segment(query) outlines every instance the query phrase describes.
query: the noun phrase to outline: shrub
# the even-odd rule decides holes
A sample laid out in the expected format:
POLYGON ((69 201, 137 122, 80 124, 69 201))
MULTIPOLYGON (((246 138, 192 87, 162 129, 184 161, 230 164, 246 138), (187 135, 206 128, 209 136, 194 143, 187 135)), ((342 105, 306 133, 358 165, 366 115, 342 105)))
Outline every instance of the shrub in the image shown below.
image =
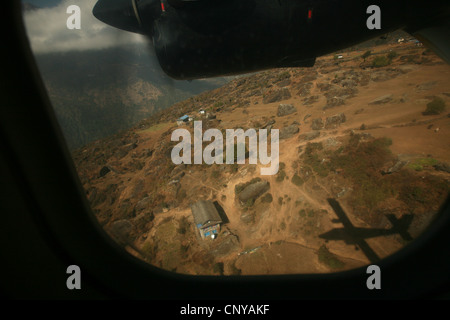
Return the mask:
POLYGON ((280 170, 277 175, 276 181, 278 182, 282 182, 285 179, 286 175, 285 171, 284 170, 280 170))
POLYGON ((408 165, 409 168, 414 170, 417 171, 421 171, 425 168, 423 167, 431 167, 437 164, 438 162, 436 159, 432 158, 419 158, 421 159, 416 159, 410 162, 408 165))
POLYGON ((291 180, 291 182, 298 186, 301 186, 304 182, 304 180, 296 174, 295 173, 291 180))
POLYGON ((218 170, 214 170, 213 172, 212 170, 211 176, 213 179, 217 179, 220 175, 220 172, 218 170))
POLYGON ((431 102, 427 104, 427 107, 426 110, 421 114, 426 115, 437 115, 441 113, 445 110, 445 103, 443 99, 439 97, 434 97, 432 101, 431 102))
POLYGON ((389 148, 392 143, 392 139, 384 137, 365 142, 355 143, 349 143, 342 153, 334 152, 330 159, 329 166, 331 170, 335 170, 339 168, 343 170, 343 176, 351 180, 357 188, 352 192, 350 202, 354 210, 365 211, 370 211, 376 207, 381 201, 392 195, 394 191, 388 180, 382 178, 379 173, 384 163, 395 160, 389 148))
POLYGON ((324 244, 319 248, 318 255, 319 261, 323 263, 332 269, 337 269, 341 268, 346 264, 340 260, 333 254, 329 252, 329 251, 324 244))
POLYGON ((271 203, 273 200, 273 198, 271 194, 270 193, 266 193, 261 199, 262 202, 265 203, 271 203))
POLYGON ((384 67, 390 64, 392 60, 385 56, 378 56, 376 57, 375 57, 372 63, 372 66, 376 68, 384 67))

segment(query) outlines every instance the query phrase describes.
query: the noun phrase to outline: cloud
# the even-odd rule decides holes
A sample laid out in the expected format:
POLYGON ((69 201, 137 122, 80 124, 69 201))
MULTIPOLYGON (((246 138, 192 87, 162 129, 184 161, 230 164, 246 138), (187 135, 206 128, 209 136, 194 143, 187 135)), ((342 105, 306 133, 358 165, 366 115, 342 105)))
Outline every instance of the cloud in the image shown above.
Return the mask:
POLYGON ((116 46, 122 46, 149 42, 144 36, 129 32, 124 31, 111 27, 96 19, 91 12, 97 0, 63 0, 61 3, 54 7, 24 12, 24 20, 29 40, 34 53, 43 53, 72 51, 95 50, 108 48, 116 46), (75 29, 69 30, 66 25, 67 19, 72 15, 65 12, 70 5, 76 5, 80 7, 81 13, 81 30, 75 29))

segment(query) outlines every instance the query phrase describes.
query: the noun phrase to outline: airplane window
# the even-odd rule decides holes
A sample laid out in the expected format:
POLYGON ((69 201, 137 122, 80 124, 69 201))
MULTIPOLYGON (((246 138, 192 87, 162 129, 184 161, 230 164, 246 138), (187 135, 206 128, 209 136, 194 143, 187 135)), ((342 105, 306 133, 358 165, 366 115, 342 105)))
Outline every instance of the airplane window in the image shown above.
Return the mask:
MULTIPOLYGON (((254 60, 244 54, 239 66, 219 50, 205 53, 201 46, 193 48, 191 42, 178 44, 192 51, 185 62, 182 58, 168 62, 175 49, 159 40, 178 36, 166 23, 171 10, 180 10, 179 21, 207 40, 227 33, 223 23, 205 30, 204 25, 214 25, 215 15, 207 15, 206 21, 191 21, 188 15, 198 9, 216 13, 211 7, 172 1, 129 1, 115 29, 114 8, 100 7, 97 19, 92 13, 96 0, 22 0, 24 21, 35 58, 87 198, 98 222, 110 236, 134 256, 160 268, 185 274, 202 275, 246 275, 338 272, 372 264, 396 252, 419 236, 431 223, 450 192, 450 66, 410 34, 400 30, 315 57, 288 57, 273 68, 257 68, 259 54, 270 57, 280 50, 298 50, 293 47, 250 47, 254 60), (154 38, 150 40, 144 35, 130 32, 147 28, 142 7, 162 15, 152 27, 154 38), (222 68, 215 73, 209 70, 221 63, 222 68), (194 77, 197 71, 205 77, 194 77)), ((221 3, 219 9, 231 16, 235 26, 259 13, 254 1, 231 1, 233 8, 221 3)), ((305 8, 305 26, 312 29, 318 10, 305 8)), ((334 39, 324 38, 324 44, 334 39)))

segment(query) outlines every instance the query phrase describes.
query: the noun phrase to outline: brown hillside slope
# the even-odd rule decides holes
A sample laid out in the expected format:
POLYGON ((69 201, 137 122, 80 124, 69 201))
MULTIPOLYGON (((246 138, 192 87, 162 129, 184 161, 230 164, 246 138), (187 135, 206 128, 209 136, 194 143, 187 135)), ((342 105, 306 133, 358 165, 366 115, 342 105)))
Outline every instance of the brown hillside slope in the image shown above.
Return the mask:
MULTIPOLYGON (((392 230, 389 214, 399 219, 405 215, 413 215, 407 230, 413 238, 417 237, 431 221, 449 192, 450 134, 450 120, 448 109, 433 115, 423 115, 428 106, 442 100, 447 109, 450 103, 450 67, 429 51, 410 43, 386 45, 372 48, 372 56, 363 61, 361 50, 344 53, 342 60, 329 55, 318 59, 316 66, 308 69, 291 68, 267 71, 236 79, 223 87, 177 104, 124 133, 92 144, 74 152, 73 156, 88 199, 100 224, 131 253, 161 268, 189 274, 270 274, 331 272, 370 264, 369 258, 355 243, 355 237, 362 236, 378 257, 384 258, 410 242, 392 230), (172 148, 176 143, 170 141, 171 134, 177 127, 176 118, 188 114, 203 122, 203 129, 265 128, 279 129, 284 134, 280 144, 280 170, 275 176, 260 176, 260 164, 228 165, 174 165, 170 157, 172 148), (214 200, 224 211, 229 221, 223 225, 219 236, 213 240, 201 240, 195 228, 189 205, 200 199, 214 200), (354 227, 365 228, 356 235, 337 230, 333 238, 327 240, 325 235, 334 229, 342 229, 343 225, 329 203, 328 198, 337 199, 354 227), (239 201, 239 194, 255 177, 268 182, 268 189, 247 201, 239 201), (375 58, 386 56, 387 66, 375 67, 375 58), (209 116, 199 114, 199 109, 204 109, 209 116), (280 107, 280 103, 294 107, 280 107)), ((192 124, 184 127, 193 132, 192 124)))

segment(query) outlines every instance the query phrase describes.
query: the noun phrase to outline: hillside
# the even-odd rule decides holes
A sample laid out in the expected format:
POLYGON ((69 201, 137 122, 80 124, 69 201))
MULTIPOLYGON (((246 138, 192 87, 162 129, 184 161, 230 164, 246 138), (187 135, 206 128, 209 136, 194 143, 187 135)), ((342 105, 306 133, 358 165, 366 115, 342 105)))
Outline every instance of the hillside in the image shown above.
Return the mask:
MULTIPOLYGON (((450 101, 450 67, 430 51, 411 42, 398 44, 394 43, 342 53, 342 59, 335 55, 320 57, 312 69, 290 68, 267 71, 236 79, 217 89, 203 93, 158 112, 126 132, 93 142, 73 152, 74 161, 96 218, 109 234, 135 256, 161 268, 187 274, 260 274, 321 273, 350 269, 370 263, 370 257, 353 242, 358 237, 363 237, 376 256, 383 258, 397 251, 411 240, 398 232, 402 227, 414 239, 427 227, 448 195, 450 188, 450 120, 448 108, 450 101), (203 129, 263 128, 280 130, 280 169, 275 176, 260 176, 260 164, 252 165, 173 165, 170 156, 175 142, 170 141, 171 133, 178 128, 176 118, 188 114, 202 121, 203 129), (216 239, 201 240, 195 227, 189 205, 200 199, 215 201, 228 218, 216 239), (332 201, 337 201, 358 232, 345 232, 332 201), (265 188, 248 196, 248 187, 259 184, 265 188), (361 57, 367 49, 372 54, 365 59, 361 57), (206 109, 206 115, 198 114, 199 109, 206 109)), ((192 123, 184 128, 193 130, 192 123)))
POLYGON ((100 50, 90 50, 79 52, 73 51, 58 53, 37 54, 35 57, 62 130, 70 149, 80 147, 91 141, 109 136, 134 125, 141 120, 180 101, 207 90, 219 87, 229 80, 225 78, 219 78, 210 80, 184 81, 173 81, 162 72, 156 59, 152 54, 151 50, 143 45, 134 45, 127 48, 118 47, 100 50))

